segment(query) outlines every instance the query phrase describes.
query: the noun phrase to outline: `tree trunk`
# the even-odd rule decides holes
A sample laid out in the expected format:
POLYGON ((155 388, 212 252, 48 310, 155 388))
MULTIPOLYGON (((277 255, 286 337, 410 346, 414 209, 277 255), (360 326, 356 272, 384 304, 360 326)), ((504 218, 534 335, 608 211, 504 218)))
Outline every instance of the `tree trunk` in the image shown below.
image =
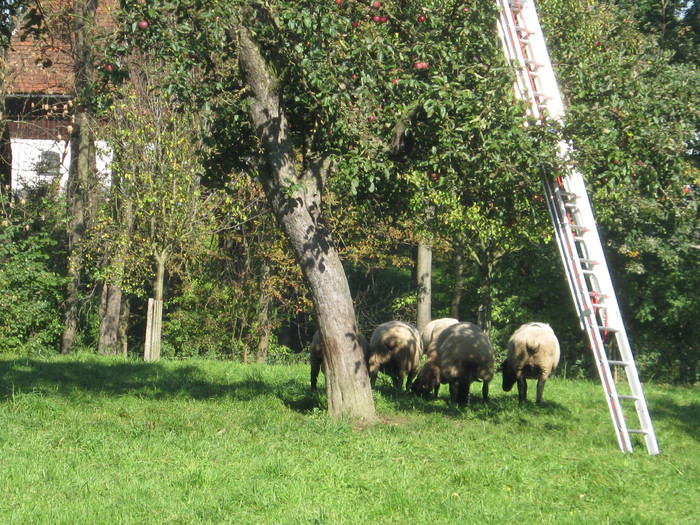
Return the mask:
POLYGON ((426 240, 422 240, 418 246, 416 270, 417 268, 417 327, 419 331, 422 331, 431 319, 432 285, 432 247, 426 240))
POLYGON ((6 76, 5 72, 6 62, 6 48, 0 49, 0 183, 3 187, 7 187, 11 186, 11 176, 12 160, 11 139, 7 117, 5 100, 6 92, 6 76))
POLYGON ((480 303, 478 313, 478 323, 481 329, 488 335, 492 325, 492 307, 491 284, 493 269, 493 264, 486 256, 481 268, 482 280, 480 290, 480 303))
POLYGON ((264 189, 279 222, 289 238, 309 287, 317 315, 324 346, 324 357, 327 369, 326 386, 329 414, 334 418, 374 419, 375 413, 373 398, 364 357, 358 338, 358 328, 347 279, 329 231, 325 227, 320 215, 320 195, 328 170, 328 162, 322 158, 307 159, 307 169, 300 173, 295 165, 296 153, 290 137, 287 117, 281 105, 277 82, 272 70, 245 25, 238 25, 239 60, 244 81, 252 96, 250 115, 263 152, 261 175, 264 189))
POLYGON ((102 289, 104 309, 101 313, 100 324, 100 333, 98 345, 98 353, 102 355, 119 355, 121 351, 118 332, 121 314, 122 300, 122 291, 121 287, 116 285, 105 283, 102 289))
POLYGON ((96 0, 76 0, 74 4, 73 22, 74 26, 74 47, 76 95, 77 102, 75 120, 71 137, 71 161, 66 192, 68 207, 67 236, 68 240, 68 279, 64 315, 64 329, 61 342, 61 353, 70 353, 74 343, 79 324, 79 313, 78 309, 83 265, 82 245, 90 212, 90 205, 94 198, 90 195, 94 189, 95 153, 94 126, 90 114, 81 100, 90 98, 92 81, 94 70, 92 57, 91 34, 94 28, 96 0))
POLYGON ((154 254, 154 258, 156 263, 156 275, 154 283, 154 297, 152 301, 149 301, 146 343, 144 350, 144 360, 151 361, 157 361, 160 357, 162 328, 162 312, 165 268, 169 255, 167 248, 154 254))
POLYGON ((270 273, 270 265, 265 261, 262 262, 262 274, 260 284, 260 292, 258 304, 258 315, 257 330, 259 337, 256 356, 256 361, 263 364, 266 360, 269 341, 270 329, 270 311, 271 297, 267 290, 270 273))
POLYGON ((130 313, 130 300, 126 295, 122 293, 122 304, 120 310, 118 329, 118 341, 121 349, 122 355, 124 358, 128 357, 128 329, 130 313))
POLYGON ((464 261, 461 244, 456 242, 455 247, 453 260, 454 266, 454 284, 451 303, 451 316, 456 319, 459 319, 459 313, 463 289, 464 267, 464 261))

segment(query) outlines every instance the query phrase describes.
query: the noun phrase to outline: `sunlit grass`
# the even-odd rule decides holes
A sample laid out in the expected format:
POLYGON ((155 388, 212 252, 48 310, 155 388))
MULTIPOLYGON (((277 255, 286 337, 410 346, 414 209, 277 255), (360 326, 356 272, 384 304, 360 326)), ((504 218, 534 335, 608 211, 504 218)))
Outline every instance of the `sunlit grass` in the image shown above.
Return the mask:
POLYGON ((700 406, 698 389, 644 385, 662 454, 650 457, 640 441, 633 455, 623 455, 618 448, 599 384, 552 378, 545 389, 545 405, 517 404, 516 393, 503 393, 494 381, 490 403, 482 403, 475 387, 472 405, 465 409, 449 407, 444 397, 429 402, 396 391, 381 377, 374 395, 380 422, 365 428, 327 419, 324 394, 308 390, 308 367, 249 365, 212 361, 182 361, 151 364, 85 357, 40 359, 0 359, 0 515, 3 523, 75 524, 120 523, 308 523, 331 524, 384 523, 697 523, 700 497, 700 406))

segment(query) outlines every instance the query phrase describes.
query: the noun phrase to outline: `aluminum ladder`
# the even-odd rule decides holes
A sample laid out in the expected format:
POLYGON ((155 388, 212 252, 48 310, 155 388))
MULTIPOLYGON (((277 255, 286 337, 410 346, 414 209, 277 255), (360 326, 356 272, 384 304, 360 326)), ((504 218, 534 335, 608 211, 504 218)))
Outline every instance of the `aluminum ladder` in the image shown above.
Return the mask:
MULTIPOLYGON (((559 158, 564 175, 553 182, 546 176, 544 182, 546 198, 566 276, 582 328, 587 333, 600 377, 620 448, 624 453, 633 451, 630 434, 642 434, 649 454, 658 454, 659 450, 642 387, 621 315, 582 175, 567 162, 569 146, 564 140, 559 145, 559 158), (628 428, 622 404, 625 399, 634 402, 640 429, 628 428), (629 386, 629 394, 618 394, 613 367, 622 367, 629 386), (614 359, 609 359, 606 345, 617 354, 614 359)), ((515 91, 517 96, 528 103, 527 115, 542 123, 547 118, 563 122, 564 109, 538 17, 534 0, 496 0, 499 13, 498 30, 506 58, 516 71, 515 91)))

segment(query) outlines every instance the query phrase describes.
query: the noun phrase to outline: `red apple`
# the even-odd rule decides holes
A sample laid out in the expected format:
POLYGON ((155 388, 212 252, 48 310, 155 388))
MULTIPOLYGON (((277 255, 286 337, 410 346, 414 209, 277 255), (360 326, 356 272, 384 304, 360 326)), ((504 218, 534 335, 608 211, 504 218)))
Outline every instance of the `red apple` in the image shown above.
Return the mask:
POLYGON ((397 78, 393 78, 392 81, 394 85, 398 85, 399 82, 397 78))
POLYGON ((374 122, 376 120, 376 116, 375 115, 371 115, 368 119, 370 122, 374 122))
POLYGON ((359 22, 355 21, 351 23, 351 24, 353 28, 357 28, 359 26, 359 22))
POLYGON ((373 21, 380 24, 382 17, 378 15, 374 15, 373 17, 373 21))
POLYGON ((381 2, 377 0, 373 2, 372 7, 376 9, 379 9, 381 6, 381 2))
POLYGON ((691 188, 690 185, 687 185, 683 187, 683 191, 686 195, 687 194, 691 192, 691 188))
POLYGON ((470 10, 470 8, 469 7, 465 7, 464 9, 463 7, 463 11, 464 13, 468 13, 470 10))
POLYGON ((421 23, 425 22, 427 19, 428 18, 424 15, 419 15, 417 19, 418 22, 421 23))
POLYGON ((344 0, 335 0, 335 3, 338 5, 342 5, 343 1, 344 0))
POLYGON ((103 70, 106 72, 110 73, 113 71, 113 67, 112 64, 107 64, 103 66, 103 70))
POLYGON ((149 23, 147 20, 143 20, 138 23, 138 28, 142 30, 144 30, 148 28, 150 24, 149 23))

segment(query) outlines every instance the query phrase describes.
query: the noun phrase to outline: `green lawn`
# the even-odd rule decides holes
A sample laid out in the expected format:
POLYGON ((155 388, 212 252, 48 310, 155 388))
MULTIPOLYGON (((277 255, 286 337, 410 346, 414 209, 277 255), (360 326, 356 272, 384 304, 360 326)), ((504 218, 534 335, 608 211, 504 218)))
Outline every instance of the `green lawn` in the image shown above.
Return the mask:
POLYGON ((630 523, 700 523, 700 389, 644 385, 662 453, 651 457, 640 440, 633 455, 620 453, 599 384, 553 378, 547 383, 544 406, 518 405, 515 392, 503 393, 497 376, 489 403, 483 404, 475 384, 472 405, 465 409, 450 408, 444 398, 427 402, 392 390, 389 381, 379 378, 375 399, 381 422, 362 429, 326 418, 324 394, 315 395, 308 390, 308 367, 249 365, 212 361, 165 361, 155 364, 83 356, 42 359, 0 358, 0 515, 4 524, 144 524, 189 523, 283 524, 630 523))

